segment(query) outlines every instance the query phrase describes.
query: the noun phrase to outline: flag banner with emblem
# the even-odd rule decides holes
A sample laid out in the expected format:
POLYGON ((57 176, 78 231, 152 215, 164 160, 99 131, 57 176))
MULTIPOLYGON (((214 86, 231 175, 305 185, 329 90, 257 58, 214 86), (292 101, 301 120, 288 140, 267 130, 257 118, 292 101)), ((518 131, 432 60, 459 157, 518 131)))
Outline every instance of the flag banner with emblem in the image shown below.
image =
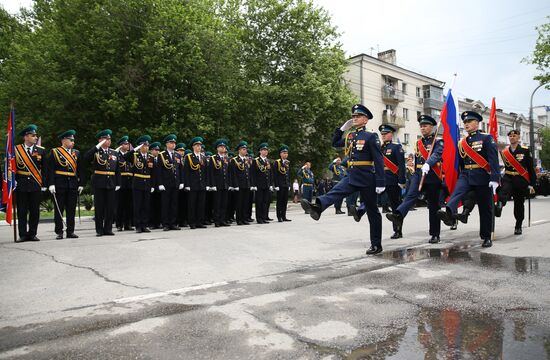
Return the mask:
POLYGON ((495 97, 493 97, 492 100, 492 104, 490 114, 489 126, 488 131, 495 141, 498 145, 498 123, 496 113, 496 106, 495 97))
POLYGON ((2 205, 5 209, 6 213, 6 222, 11 225, 12 221, 13 207, 13 196, 16 185, 15 172, 16 174, 15 146, 14 142, 15 136, 15 113, 13 109, 10 112, 8 119, 5 154, 6 154, 5 160, 4 173, 2 181, 2 205))
POLYGON ((442 166, 445 177, 445 181, 450 195, 454 190, 458 178, 459 170, 459 151, 458 146, 460 138, 460 125, 458 113, 458 106, 452 95, 452 89, 449 89, 441 112, 441 123, 443 127, 443 135, 444 147, 442 157, 442 166))

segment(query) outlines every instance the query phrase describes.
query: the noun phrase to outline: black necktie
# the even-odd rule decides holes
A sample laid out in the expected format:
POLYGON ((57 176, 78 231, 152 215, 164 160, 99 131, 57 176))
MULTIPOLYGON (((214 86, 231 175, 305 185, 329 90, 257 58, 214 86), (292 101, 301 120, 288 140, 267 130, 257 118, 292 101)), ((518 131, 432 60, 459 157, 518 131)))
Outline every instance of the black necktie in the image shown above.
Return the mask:
POLYGON ((29 156, 33 156, 32 155, 31 147, 29 147, 28 146, 27 151, 29 155, 29 156))

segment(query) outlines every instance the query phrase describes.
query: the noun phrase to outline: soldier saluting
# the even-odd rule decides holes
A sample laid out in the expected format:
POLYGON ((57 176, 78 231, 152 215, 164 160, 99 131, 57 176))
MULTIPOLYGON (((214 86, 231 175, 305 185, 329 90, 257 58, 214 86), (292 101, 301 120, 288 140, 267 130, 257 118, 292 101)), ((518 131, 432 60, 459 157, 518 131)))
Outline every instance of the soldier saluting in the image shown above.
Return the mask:
POLYGON ((19 238, 18 242, 29 241, 39 241, 36 235, 40 216, 40 209, 41 191, 46 191, 47 175, 47 170, 45 162, 46 151, 43 147, 36 145, 37 141, 37 125, 31 124, 22 130, 18 135, 24 139, 23 144, 15 145, 16 161, 16 177, 17 186, 15 190, 17 211, 19 238))
POLYGON ((63 239, 63 224, 62 217, 64 211, 66 214, 66 238, 79 238, 74 232, 75 228, 75 217, 78 195, 82 192, 84 184, 84 179, 82 175, 81 157, 79 151, 74 148, 76 130, 69 130, 62 133, 58 137, 61 142, 61 146, 52 149, 48 161, 48 175, 49 190, 55 198, 56 206, 54 213, 56 239, 63 239))

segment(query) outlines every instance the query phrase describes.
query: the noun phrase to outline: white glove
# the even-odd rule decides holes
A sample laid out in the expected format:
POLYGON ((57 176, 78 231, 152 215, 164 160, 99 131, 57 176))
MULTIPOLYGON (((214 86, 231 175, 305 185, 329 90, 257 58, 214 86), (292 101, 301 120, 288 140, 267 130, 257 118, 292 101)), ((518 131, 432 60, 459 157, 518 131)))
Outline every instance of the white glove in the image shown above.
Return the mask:
POLYGON ((116 148, 115 151, 118 152, 120 150, 121 146, 120 146, 116 148))
POLYGON ((384 192, 385 191, 385 187, 376 187, 376 189, 375 190, 377 194, 380 194, 384 192))
POLYGON ((239 191, 239 187, 235 187, 234 190, 235 191, 239 191))
POLYGON ((181 190, 184 188, 184 184, 179 184, 179 185, 178 189, 181 190))
POLYGON ((83 186, 79 186, 78 189, 77 188, 79 194, 81 194, 83 190, 83 186))
POLYGON ((50 193, 55 194, 56 192, 55 185, 50 185, 48 189, 50 192, 50 193))
POLYGON ((272 193, 273 191, 273 186, 270 186, 269 189, 272 193))
POLYGON ((405 189, 406 188, 406 184, 398 184, 398 185, 401 189, 405 189))
POLYGON ((190 191, 191 190, 190 187, 185 187, 184 190, 186 191, 190 191))
POLYGON ((496 191, 499 185, 500 184, 496 181, 490 181, 489 183, 489 187, 492 188, 493 194, 496 194, 496 191))
POLYGON ((430 169, 430 165, 426 163, 424 164, 423 164, 421 169, 422 173, 422 175, 425 175, 429 173, 430 169))
POLYGON ((151 193, 153 193, 155 189, 154 187, 151 187, 151 193))
POLYGON ((530 185, 528 186, 529 194, 535 194, 535 190, 533 186, 530 185))
POLYGON ((277 191, 278 191, 281 189, 278 187, 273 188, 277 191))
POLYGON ((206 191, 211 191, 211 187, 207 186, 206 187, 206 191))
POLYGON ((115 188, 115 192, 116 191, 120 190, 120 186, 116 186, 115 188))
POLYGON ((234 188, 233 187, 229 187, 228 190, 230 191, 234 191, 234 188))
POLYGON ((288 187, 289 192, 291 189, 291 187, 288 187))
POLYGON ((165 185, 159 185, 158 187, 159 191, 165 191, 166 190, 164 186, 165 185))
POLYGON ((217 187, 215 186, 214 186, 210 188, 212 192, 213 191, 217 191, 217 187))
POLYGON ((352 127, 353 125, 353 119, 350 119, 346 121, 340 128, 341 131, 346 131, 352 127))
POLYGON ((134 151, 138 152, 137 151, 143 146, 143 143, 134 148, 134 151))
POLYGON ((44 192, 48 189, 45 187, 41 187, 41 191, 44 192))
POLYGON ((106 141, 106 139, 103 140, 96 145, 96 148, 99 149, 106 141))
POLYGON ((256 191, 257 189, 257 187, 251 187, 250 190, 252 191, 256 191))

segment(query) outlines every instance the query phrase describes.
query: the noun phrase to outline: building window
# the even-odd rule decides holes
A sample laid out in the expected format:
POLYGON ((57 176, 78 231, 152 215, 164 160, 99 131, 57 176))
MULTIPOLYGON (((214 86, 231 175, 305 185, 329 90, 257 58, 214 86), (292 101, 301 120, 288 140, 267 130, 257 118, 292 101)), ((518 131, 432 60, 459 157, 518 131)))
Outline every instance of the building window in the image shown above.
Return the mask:
POLYGON ((405 94, 407 94, 407 85, 406 83, 402 83, 402 92, 405 94))
POLYGON ((405 133, 404 135, 404 139, 403 143, 406 144, 408 144, 410 139, 409 140, 410 136, 408 133, 405 133))
POLYGON ((421 91, 420 87, 416 87, 416 97, 419 97, 420 99, 421 95, 421 91))
POLYGON ((407 108, 403 108, 403 117, 405 120, 409 120, 408 115, 408 110, 407 108))
POLYGON ((422 115, 420 111, 417 111, 417 119, 422 115))

